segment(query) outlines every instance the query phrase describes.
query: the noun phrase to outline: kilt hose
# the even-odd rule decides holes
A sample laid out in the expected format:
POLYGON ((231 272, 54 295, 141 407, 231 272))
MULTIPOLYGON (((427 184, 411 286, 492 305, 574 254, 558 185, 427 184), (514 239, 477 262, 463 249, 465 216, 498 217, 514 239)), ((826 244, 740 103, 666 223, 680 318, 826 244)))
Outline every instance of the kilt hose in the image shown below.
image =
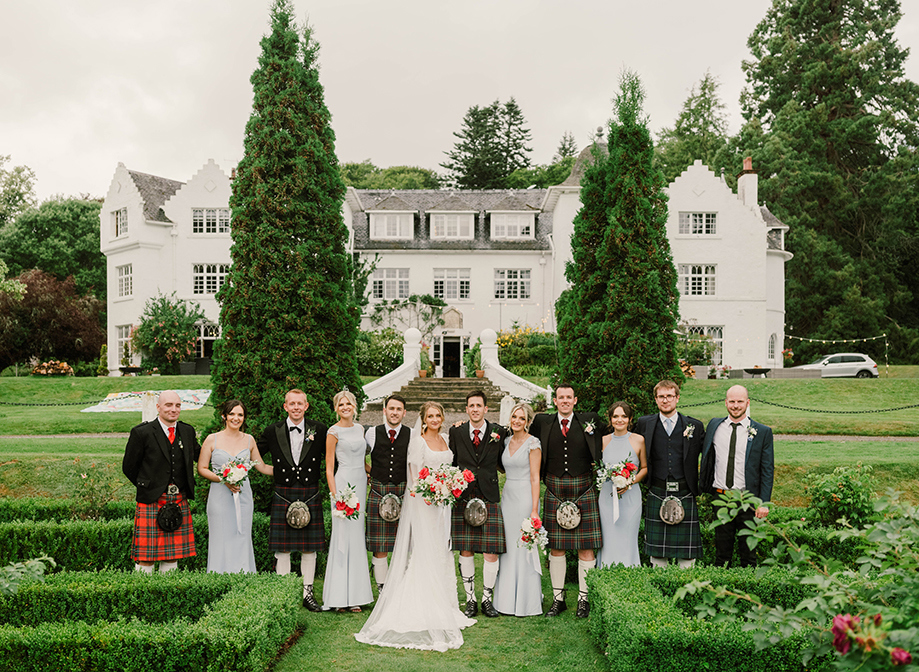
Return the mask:
POLYGON ((399 520, 388 522, 379 516, 380 503, 383 497, 388 494, 393 494, 402 499, 405 494, 406 481, 398 484, 382 483, 370 477, 370 488, 367 500, 366 519, 366 529, 365 533, 367 550, 376 553, 389 553, 393 550, 399 520))
POLYGON ((318 485, 307 487, 288 487, 275 485, 271 511, 268 547, 270 551, 287 552, 293 551, 314 552, 325 550, 326 544, 323 516, 324 507, 318 496, 318 485), (294 528, 287 524, 286 513, 289 502, 299 501, 307 502, 310 514, 310 523, 301 529, 294 528))
POLYGON ((545 478, 546 488, 543 510, 543 522, 548 533, 548 548, 559 550, 591 550, 601 548, 603 544, 598 498, 592 471, 582 475, 559 477, 547 473, 545 478), (574 501, 580 509, 581 520, 579 525, 569 531, 559 526, 556 515, 559 505, 565 501, 574 501))
POLYGON ((484 501, 487 513, 487 520, 480 526, 476 527, 465 523, 464 514, 466 504, 471 497, 464 496, 456 502, 451 514, 451 546, 453 551, 467 551, 475 553, 484 553, 501 554, 506 553, 505 533, 500 503, 484 501))
POLYGON ((136 503, 131 557, 136 562, 171 561, 196 555, 195 542, 189 506, 185 497, 181 492, 175 495, 163 494, 153 504, 136 503), (179 507, 182 517, 181 527, 172 532, 165 532, 158 527, 156 520, 159 508, 168 503, 174 503, 179 507))
POLYGON ((645 553, 652 557, 690 559, 702 557, 701 535, 696 500, 690 491, 684 487, 675 492, 668 493, 665 487, 650 485, 645 508, 645 553), (663 501, 670 494, 678 497, 683 505, 685 517, 679 524, 670 525, 660 520, 660 512, 663 501))

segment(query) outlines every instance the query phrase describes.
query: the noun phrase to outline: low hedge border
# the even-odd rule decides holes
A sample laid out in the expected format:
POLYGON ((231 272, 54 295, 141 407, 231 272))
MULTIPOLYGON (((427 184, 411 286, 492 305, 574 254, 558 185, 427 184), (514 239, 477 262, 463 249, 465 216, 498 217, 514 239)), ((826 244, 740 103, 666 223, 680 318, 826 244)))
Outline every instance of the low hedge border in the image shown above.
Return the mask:
MULTIPOLYGON (((131 570, 134 565, 130 557, 133 531, 133 517, 123 517, 111 520, 19 520, 0 524, 0 566, 46 555, 54 558, 58 565, 58 570, 89 571, 106 569, 131 570)), ((254 513, 252 531, 256 567, 259 572, 273 572, 275 562, 274 553, 268 550, 269 515, 254 513)), ((179 569, 206 571, 207 566, 208 536, 207 515, 197 514, 192 517, 197 555, 179 561, 179 569)), ((324 571, 327 553, 321 551, 317 556, 317 575, 321 576, 324 571)), ((326 520, 327 528, 332 524, 326 520)))
POLYGON ((48 577, 45 583, 34 582, 23 586, 17 595, 0 599, 0 669, 16 672, 99 670, 166 671, 194 669, 212 671, 265 669, 285 642, 296 630, 300 613, 301 584, 295 577, 212 574, 203 575, 178 572, 151 575, 111 571, 91 573, 65 573, 48 577))
MULTIPOLYGON (((703 567, 687 570, 677 568, 617 568, 589 571, 587 578, 591 607, 589 625, 591 632, 607 658, 611 672, 637 672, 647 670, 667 670, 671 672, 696 672, 700 670, 778 672, 802 668, 802 650, 806 643, 806 633, 799 633, 769 648, 757 651, 751 635, 742 630, 743 621, 716 623, 695 618, 691 602, 682 605, 674 601, 673 594, 677 588, 694 579, 707 580, 757 594, 765 601, 772 599, 786 606, 794 606, 796 597, 806 592, 788 571, 781 569, 770 570, 764 577, 756 578, 752 570, 703 567)), ((832 669, 832 657, 813 659, 807 669, 819 671, 832 669)))

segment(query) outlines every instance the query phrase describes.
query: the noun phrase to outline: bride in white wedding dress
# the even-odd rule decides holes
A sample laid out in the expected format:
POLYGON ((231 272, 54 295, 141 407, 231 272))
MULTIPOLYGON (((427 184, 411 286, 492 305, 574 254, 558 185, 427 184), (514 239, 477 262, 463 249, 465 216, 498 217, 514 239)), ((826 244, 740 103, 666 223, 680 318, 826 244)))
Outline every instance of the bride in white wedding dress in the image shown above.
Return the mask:
POLYGON ((355 637, 360 642, 381 646, 442 651, 460 647, 463 643, 462 629, 476 623, 459 611, 453 555, 450 548, 450 506, 429 506, 422 498, 409 495, 423 466, 434 467, 452 462, 453 455, 448 447, 446 435, 439 433, 445 416, 442 406, 435 402, 427 402, 421 407, 422 432, 416 432, 408 451, 407 485, 387 581, 369 618, 355 637))

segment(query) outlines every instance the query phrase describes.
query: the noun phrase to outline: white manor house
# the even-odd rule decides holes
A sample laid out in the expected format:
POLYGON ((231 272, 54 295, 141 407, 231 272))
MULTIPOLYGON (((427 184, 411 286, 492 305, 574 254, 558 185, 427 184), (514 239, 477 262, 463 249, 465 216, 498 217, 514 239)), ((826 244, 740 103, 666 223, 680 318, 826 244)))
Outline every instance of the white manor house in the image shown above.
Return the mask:
MULTIPOLYGON (((565 183, 545 189, 479 190, 347 190, 343 211, 350 252, 377 263, 368 284, 371 299, 361 327, 370 330, 374 304, 428 294, 445 300, 444 325, 435 329, 431 351, 439 376, 463 376, 462 354, 487 329, 498 331, 516 323, 555 332, 554 303, 566 286, 564 266, 572 258, 570 246, 574 218, 580 207, 579 182, 590 153, 585 149, 565 183)), ((681 318, 694 330, 712 337, 718 346, 716 362, 736 368, 781 368, 784 331, 784 264, 792 255, 784 250, 785 226, 758 202, 757 175, 747 159, 735 195, 723 179, 697 161, 670 184, 667 232, 678 274, 681 318)), ((160 293, 198 302, 206 315, 198 343, 198 371, 204 373, 219 332, 219 306, 214 296, 230 269, 230 210, 231 178, 211 160, 186 182, 135 172, 119 163, 100 212, 101 250, 107 257, 109 370, 115 376, 146 301, 160 293)), ((130 352, 131 363, 137 365, 140 356, 130 352)), ((402 329, 411 325, 396 321, 391 325, 402 329)))

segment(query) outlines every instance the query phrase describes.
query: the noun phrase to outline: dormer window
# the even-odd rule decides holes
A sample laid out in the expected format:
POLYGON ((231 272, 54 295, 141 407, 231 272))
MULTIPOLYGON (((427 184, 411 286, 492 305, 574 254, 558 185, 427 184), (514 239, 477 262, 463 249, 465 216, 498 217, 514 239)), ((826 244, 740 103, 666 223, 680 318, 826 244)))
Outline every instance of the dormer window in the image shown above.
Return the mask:
POLYGON ((414 212, 370 212, 370 240, 412 240, 413 234, 414 212))
POLYGON ((474 236, 474 221, 475 213, 430 213, 430 237, 434 240, 472 240, 474 236))
POLYGON ((534 229, 535 213, 507 213, 491 212, 490 216, 491 240, 528 240, 534 238, 534 229))
POLYGON ((678 233, 681 235, 717 235, 717 213, 680 212, 678 233))

